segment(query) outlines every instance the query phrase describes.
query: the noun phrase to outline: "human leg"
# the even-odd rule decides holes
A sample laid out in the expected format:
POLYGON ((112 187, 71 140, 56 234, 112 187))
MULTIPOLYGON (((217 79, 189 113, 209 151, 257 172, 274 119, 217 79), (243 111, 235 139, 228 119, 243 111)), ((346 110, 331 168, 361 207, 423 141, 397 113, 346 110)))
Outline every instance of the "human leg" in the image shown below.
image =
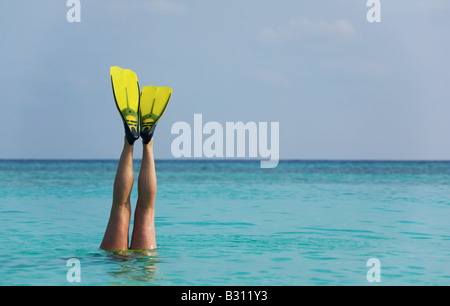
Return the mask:
POLYGON ((153 139, 147 144, 143 144, 143 156, 138 181, 138 198, 135 213, 133 230, 130 249, 139 250, 148 250, 156 248, 156 243, 154 221, 154 207, 156 192, 156 188, 157 184, 156 179, 155 165, 153 151, 153 139))
POLYGON ((129 235, 129 225, 131 213, 130 196, 133 184, 134 177, 133 174, 133 146, 129 144, 127 140, 125 140, 123 150, 120 159, 114 183, 113 200, 109 221, 100 248, 107 250, 121 250, 128 249, 129 235))

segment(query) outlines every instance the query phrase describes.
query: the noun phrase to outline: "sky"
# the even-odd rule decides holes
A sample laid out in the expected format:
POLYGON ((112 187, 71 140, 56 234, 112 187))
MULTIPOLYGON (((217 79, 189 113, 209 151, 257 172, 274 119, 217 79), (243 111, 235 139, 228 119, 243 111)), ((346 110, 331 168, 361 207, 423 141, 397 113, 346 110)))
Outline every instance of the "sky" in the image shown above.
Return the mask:
MULTIPOLYGON (((42 0, 38 1, 11 0, 0 2, 0 63, 2 70, 0 74, 0 159, 119 159, 123 141, 123 124, 114 104, 108 67, 115 66, 132 69, 137 73, 141 87, 147 85, 173 87, 172 99, 155 132, 155 157, 161 159, 172 159, 171 144, 177 136, 171 134, 171 126, 183 120, 193 126, 194 114, 202 114, 204 122, 215 121, 224 125, 228 122, 279 122, 279 153, 281 159, 333 159, 450 160, 450 0, 381 0, 381 23, 369 23, 365 17, 369 9, 365 0, 270 1, 266 0, 215 1, 205 0, 81 0, 81 23, 68 23, 66 16, 68 9, 66 1, 42 0)), ((135 146, 135 158, 140 158, 142 147, 139 140, 135 146)))

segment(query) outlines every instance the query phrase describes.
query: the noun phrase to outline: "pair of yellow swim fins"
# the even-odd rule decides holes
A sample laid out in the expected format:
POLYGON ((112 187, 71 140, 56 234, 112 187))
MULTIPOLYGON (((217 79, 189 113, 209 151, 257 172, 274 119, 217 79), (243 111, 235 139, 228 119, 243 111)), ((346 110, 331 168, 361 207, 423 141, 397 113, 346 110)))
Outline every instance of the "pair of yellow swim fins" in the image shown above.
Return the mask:
POLYGON ((168 87, 145 86, 140 90, 136 73, 128 69, 123 69, 113 65, 110 70, 113 92, 116 105, 124 123, 126 139, 132 145, 141 136, 144 144, 147 144, 152 139, 155 128, 158 122, 165 111, 169 102, 172 93, 172 89, 168 87))

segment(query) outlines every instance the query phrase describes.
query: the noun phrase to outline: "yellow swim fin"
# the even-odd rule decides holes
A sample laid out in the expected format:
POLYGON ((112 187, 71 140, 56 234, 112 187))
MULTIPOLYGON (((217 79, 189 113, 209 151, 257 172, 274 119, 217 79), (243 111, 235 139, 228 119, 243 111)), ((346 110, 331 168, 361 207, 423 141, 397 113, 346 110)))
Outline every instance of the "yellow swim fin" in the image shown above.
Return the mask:
POLYGON ((141 105, 140 110, 140 134, 143 140, 143 143, 146 144, 152 139, 155 128, 162 115, 163 115, 166 109, 172 94, 172 88, 166 87, 146 86, 142 88, 140 100, 141 105))
POLYGON ((112 86, 116 105, 124 123, 126 137, 128 142, 133 145, 135 140, 139 139, 139 124, 138 126, 139 118, 140 92, 139 85, 136 73, 128 69, 122 69, 114 65, 110 70, 112 86))

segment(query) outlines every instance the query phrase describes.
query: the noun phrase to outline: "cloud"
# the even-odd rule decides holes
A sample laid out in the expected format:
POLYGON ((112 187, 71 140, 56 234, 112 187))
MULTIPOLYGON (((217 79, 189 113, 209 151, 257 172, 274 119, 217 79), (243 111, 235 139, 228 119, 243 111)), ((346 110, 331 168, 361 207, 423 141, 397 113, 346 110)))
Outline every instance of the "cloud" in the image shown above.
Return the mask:
POLYGON ((115 10, 124 11, 130 11, 137 12, 135 11, 153 13, 167 15, 181 15, 187 12, 187 7, 183 4, 178 2, 172 1, 162 0, 142 1, 138 1, 115 1, 110 3, 110 7, 115 10))
POLYGON ((339 19, 327 22, 325 21, 313 21, 307 18, 303 18, 301 19, 292 19, 288 24, 278 28, 268 27, 264 28, 258 35, 258 41, 265 43, 274 43, 292 40, 304 39, 313 37, 334 38, 341 38, 348 39, 356 36, 357 32, 354 26, 346 19, 339 19))

